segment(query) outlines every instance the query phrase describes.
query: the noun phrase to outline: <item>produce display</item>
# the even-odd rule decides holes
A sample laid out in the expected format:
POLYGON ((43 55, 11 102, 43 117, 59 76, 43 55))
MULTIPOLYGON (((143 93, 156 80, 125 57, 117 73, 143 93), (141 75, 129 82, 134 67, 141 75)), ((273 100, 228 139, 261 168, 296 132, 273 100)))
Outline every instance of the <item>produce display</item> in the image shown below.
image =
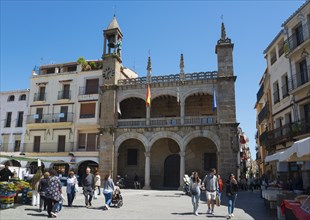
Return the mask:
POLYGON ((20 180, 17 178, 13 178, 8 182, 0 182, 0 206, 2 209, 9 208, 14 206, 14 200, 18 193, 22 192, 22 197, 26 197, 26 200, 22 198, 22 201, 28 201, 28 194, 30 190, 30 184, 27 182, 20 180))

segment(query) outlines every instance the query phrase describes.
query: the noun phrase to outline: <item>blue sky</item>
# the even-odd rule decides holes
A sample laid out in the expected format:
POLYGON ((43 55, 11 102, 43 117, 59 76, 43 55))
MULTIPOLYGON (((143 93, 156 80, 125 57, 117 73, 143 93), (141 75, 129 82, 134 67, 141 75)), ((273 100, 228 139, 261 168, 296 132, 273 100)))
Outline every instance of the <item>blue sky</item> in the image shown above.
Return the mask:
POLYGON ((148 51, 151 51, 153 75, 179 74, 179 66, 180 52, 184 54, 186 73, 217 70, 217 58, 215 52, 215 44, 220 37, 221 15, 223 15, 227 35, 234 42, 234 72, 237 77, 236 90, 237 120, 250 140, 250 146, 253 158, 255 158, 255 121, 256 117, 254 106, 259 85, 259 81, 266 67, 263 51, 273 39, 281 29, 281 24, 305 2, 296 0, 288 1, 13 1, 5 1, 1 0, 1 78, 0 91, 8 91, 29 88, 30 84, 29 78, 35 65, 76 61, 78 57, 82 56, 86 59, 101 59, 103 47, 103 35, 102 30, 107 28, 115 13, 122 32, 124 36, 122 55, 124 65, 130 68, 134 67, 139 76, 146 76, 146 70, 148 51))

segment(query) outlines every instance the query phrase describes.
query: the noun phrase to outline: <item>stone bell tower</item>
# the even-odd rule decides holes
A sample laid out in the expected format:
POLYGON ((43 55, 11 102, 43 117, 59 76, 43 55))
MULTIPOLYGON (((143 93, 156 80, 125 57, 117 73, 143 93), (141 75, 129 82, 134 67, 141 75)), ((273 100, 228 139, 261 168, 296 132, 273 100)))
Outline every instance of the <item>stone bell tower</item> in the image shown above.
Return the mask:
POLYGON ((217 96, 218 110, 217 108, 218 114, 218 119, 220 123, 235 123, 236 121, 235 93, 235 84, 236 76, 234 76, 233 63, 233 49, 234 45, 231 41, 231 39, 226 36, 226 33, 224 24, 222 21, 221 32, 221 37, 218 41, 215 49, 215 53, 217 54, 218 67, 217 90, 216 94, 217 96))
POLYGON ((103 64, 102 77, 102 82, 101 89, 102 93, 100 96, 101 109, 100 128, 99 135, 100 133, 99 171, 102 176, 109 172, 114 178, 116 175, 116 162, 117 156, 115 150, 115 127, 116 129, 118 115, 116 107, 117 103, 117 83, 121 76, 122 61, 121 56, 122 44, 122 40, 123 36, 115 16, 114 16, 112 21, 109 25, 106 30, 103 31, 104 35, 104 43, 102 59, 103 64))

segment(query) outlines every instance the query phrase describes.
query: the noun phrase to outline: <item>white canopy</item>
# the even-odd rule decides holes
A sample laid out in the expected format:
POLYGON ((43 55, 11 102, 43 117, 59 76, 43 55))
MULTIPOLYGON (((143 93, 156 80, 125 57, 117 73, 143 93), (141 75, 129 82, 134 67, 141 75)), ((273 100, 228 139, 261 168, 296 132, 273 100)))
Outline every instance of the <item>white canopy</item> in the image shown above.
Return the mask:
POLYGON ((279 152, 278 152, 271 155, 265 157, 265 162, 268 162, 275 161, 279 160, 280 156, 281 155, 285 152, 283 151, 279 152))
POLYGON ((303 139, 295 142, 292 146, 283 152, 279 157, 279 161, 297 161, 301 160, 306 161, 310 161, 310 137, 303 139))

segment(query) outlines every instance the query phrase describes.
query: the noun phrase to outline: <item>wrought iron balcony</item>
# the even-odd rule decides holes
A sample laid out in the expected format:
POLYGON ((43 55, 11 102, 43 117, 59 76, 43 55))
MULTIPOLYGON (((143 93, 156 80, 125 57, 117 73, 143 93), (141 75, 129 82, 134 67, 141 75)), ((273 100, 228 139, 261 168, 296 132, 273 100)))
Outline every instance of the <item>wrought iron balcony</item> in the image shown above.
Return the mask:
POLYGON ((99 94, 100 90, 99 86, 89 86, 85 87, 79 87, 79 95, 86 95, 95 94, 99 94))
POLYGON ((268 117, 269 113, 269 106, 268 101, 258 115, 258 120, 259 124, 265 119, 268 117))
POLYGON ((268 147, 274 146, 278 144, 280 144, 294 140, 294 137, 309 133, 310 133, 310 121, 301 120, 301 121, 296 122, 287 124, 281 127, 280 127, 268 132, 268 139, 266 145, 268 147))
POLYGON ((55 113, 53 114, 40 114, 28 115, 26 120, 27 122, 27 124, 40 123, 50 123, 67 122, 73 122, 73 113, 55 113))
POLYGON ((65 99, 71 99, 71 91, 69 90, 61 90, 63 91, 58 91, 58 100, 65 99))
POLYGON ((310 66, 306 66, 308 67, 303 71, 298 72, 292 76, 293 77, 289 79, 290 82, 289 87, 289 91, 291 91, 309 82, 310 80, 310 66))
POLYGON ((265 145, 268 138, 268 133, 269 132, 265 131, 259 136, 259 140, 261 145, 265 145))
POLYGON ((46 101, 46 93, 35 93, 34 96, 34 101, 46 101))
POLYGON ((258 103, 264 94, 264 84, 262 84, 257 94, 257 103, 258 103))
POLYGON ((310 24, 307 24, 301 27, 299 31, 294 33, 288 37, 284 44, 284 50, 287 56, 289 54, 297 47, 310 38, 310 24))

